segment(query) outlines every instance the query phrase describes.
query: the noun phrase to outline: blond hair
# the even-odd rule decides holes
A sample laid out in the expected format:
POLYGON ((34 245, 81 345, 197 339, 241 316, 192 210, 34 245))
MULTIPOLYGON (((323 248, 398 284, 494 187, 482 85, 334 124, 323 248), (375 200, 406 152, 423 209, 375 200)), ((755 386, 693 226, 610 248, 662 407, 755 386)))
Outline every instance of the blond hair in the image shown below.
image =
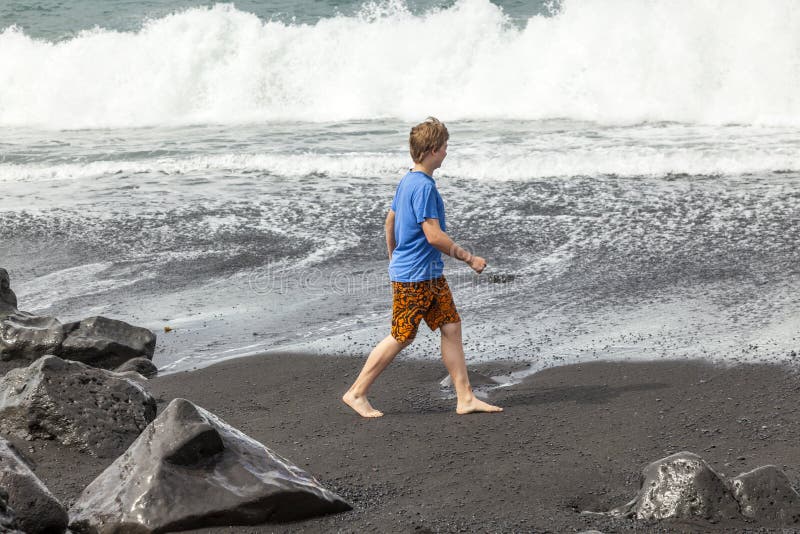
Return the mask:
POLYGON ((433 117, 428 117, 425 121, 413 127, 410 132, 409 143, 410 154, 414 163, 421 163, 427 153, 437 150, 443 146, 449 139, 449 133, 444 123, 433 117))

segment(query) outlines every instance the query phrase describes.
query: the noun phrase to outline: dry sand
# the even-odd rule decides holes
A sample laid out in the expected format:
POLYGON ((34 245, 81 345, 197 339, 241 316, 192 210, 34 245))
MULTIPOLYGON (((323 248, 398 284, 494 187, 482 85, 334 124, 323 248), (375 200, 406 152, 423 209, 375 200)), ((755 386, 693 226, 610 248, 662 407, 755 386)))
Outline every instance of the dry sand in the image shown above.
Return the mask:
MULTIPOLYGON (((228 361, 200 370, 161 377, 150 381, 161 410, 172 398, 183 397, 196 402, 305 469, 352 503, 354 511, 291 524, 207 529, 203 532, 575 532, 594 528, 606 532, 707 532, 758 531, 757 524, 664 523, 649 526, 629 520, 580 515, 581 510, 606 510, 626 502, 635 495, 643 465, 682 449, 695 452, 728 477, 771 462, 783 468, 794 482, 800 479, 797 406, 800 402, 800 382, 794 369, 764 364, 723 367, 695 361, 600 362, 560 367, 539 372, 517 385, 492 391, 489 399, 507 408, 503 414, 455 415, 455 400, 443 398, 438 382, 446 373, 441 363, 397 359, 377 382, 370 398, 387 416, 373 420, 361 419, 338 400, 364 363, 362 358, 313 356, 301 354, 272 354, 228 361)), ((50 443, 19 443, 36 463, 36 472, 67 505, 111 461, 95 459, 50 443)), ((499 364, 470 369, 489 375, 510 371, 499 364)))

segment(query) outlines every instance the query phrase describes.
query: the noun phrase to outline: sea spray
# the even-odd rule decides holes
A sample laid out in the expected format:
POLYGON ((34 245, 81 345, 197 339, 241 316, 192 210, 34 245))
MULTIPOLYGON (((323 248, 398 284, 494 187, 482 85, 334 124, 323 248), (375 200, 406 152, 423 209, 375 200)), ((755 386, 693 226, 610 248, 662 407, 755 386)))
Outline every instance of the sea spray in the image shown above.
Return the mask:
POLYGON ((447 119, 527 119, 565 118, 611 124, 669 121, 697 124, 799 125, 800 117, 800 11, 793 0, 775 0, 759 3, 742 0, 564 0, 554 16, 534 16, 521 25, 513 23, 501 8, 486 0, 460 0, 451 6, 413 14, 403 2, 370 3, 356 16, 338 15, 308 25, 263 19, 228 4, 186 10, 146 22, 138 32, 121 32, 96 28, 59 42, 33 39, 14 26, 0 32, 0 125, 54 128, 95 128, 208 123, 225 124, 272 121, 332 121, 391 118, 409 121, 432 113, 447 119))

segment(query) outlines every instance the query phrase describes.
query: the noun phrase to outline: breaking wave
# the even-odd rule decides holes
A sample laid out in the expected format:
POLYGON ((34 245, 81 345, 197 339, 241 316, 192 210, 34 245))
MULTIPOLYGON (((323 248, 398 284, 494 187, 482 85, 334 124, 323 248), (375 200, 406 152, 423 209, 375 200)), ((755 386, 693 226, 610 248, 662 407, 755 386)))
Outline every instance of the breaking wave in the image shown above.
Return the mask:
POLYGON ((146 22, 138 32, 121 32, 97 28, 62 41, 36 40, 14 26, 0 30, 0 125, 52 128, 96 128, 208 123, 221 124, 274 121, 333 121, 388 118, 414 120, 432 113, 445 119, 529 119, 564 118, 618 125, 658 120, 704 124, 800 125, 800 13, 795 0, 705 0, 564 0, 553 16, 536 16, 516 25, 490 0, 460 0, 450 7, 414 14, 402 0, 366 4, 358 15, 328 17, 310 25, 265 20, 227 4, 187 10, 146 22))

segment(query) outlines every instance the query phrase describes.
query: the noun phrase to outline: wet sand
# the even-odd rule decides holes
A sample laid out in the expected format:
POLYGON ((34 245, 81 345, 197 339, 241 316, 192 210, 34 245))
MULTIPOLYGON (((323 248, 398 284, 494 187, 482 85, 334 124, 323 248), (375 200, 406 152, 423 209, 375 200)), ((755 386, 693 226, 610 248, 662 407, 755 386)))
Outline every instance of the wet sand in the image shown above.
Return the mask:
MULTIPOLYGON (((606 510, 629 501, 637 492, 641 469, 649 462, 683 449, 697 453, 729 477, 765 464, 775 464, 784 469, 792 481, 800 480, 799 420, 796 409, 800 401, 800 382, 793 368, 774 365, 717 366, 698 361, 599 362, 558 367, 540 372, 514 386, 491 391, 488 399, 507 408, 503 414, 455 415, 455 400, 443 398, 438 382, 446 374, 442 363, 397 359, 378 381, 370 398, 387 416, 373 420, 363 420, 338 400, 364 363, 362 358, 313 356, 301 354, 272 354, 234 360, 199 370, 155 378, 150 385, 161 410, 171 398, 184 397, 194 401, 302 467, 354 505, 351 512, 291 524, 206 529, 201 532, 575 532, 592 528, 607 532, 722 532, 759 530, 755 524, 664 523, 649 525, 629 520, 580 515, 581 510, 606 510)), ((59 498, 69 504, 110 461, 91 458, 48 442, 20 443, 36 464, 36 472, 59 498)), ((470 368, 485 375, 499 375, 515 369, 502 364, 470 368)))

